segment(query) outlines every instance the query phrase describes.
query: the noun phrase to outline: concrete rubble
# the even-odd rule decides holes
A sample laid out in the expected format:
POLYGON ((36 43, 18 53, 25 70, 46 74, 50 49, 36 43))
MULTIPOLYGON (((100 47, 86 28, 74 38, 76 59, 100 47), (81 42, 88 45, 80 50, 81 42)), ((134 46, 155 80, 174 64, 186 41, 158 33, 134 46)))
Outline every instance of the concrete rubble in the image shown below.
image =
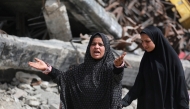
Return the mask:
MULTIPOLYGON (((42 79, 42 83, 38 85, 31 86, 31 84, 29 83, 23 82, 22 78, 27 79, 30 81, 32 81, 32 79, 39 79, 38 75, 33 75, 33 78, 24 77, 26 76, 24 75, 30 75, 30 74, 25 72, 19 73, 21 72, 16 72, 17 78, 16 77, 9 83, 0 83, 0 109, 58 109, 59 107, 60 100, 60 96, 58 91, 57 84, 56 84, 51 81, 43 81, 42 79)), ((137 102, 135 99, 129 107, 122 109, 136 109, 137 102)), ((125 88, 123 88, 122 93, 122 97, 124 97, 124 95, 129 91, 125 88)))
MULTIPOLYGON (((143 0, 143 9, 140 9, 141 6, 139 0, 129 1, 125 2, 116 0, 107 0, 107 4, 102 0, 48 0, 45 1, 43 9, 43 16, 45 20, 45 24, 48 29, 38 32, 34 35, 31 33, 28 37, 18 37, 13 35, 9 35, 0 28, 0 95, 0 109, 58 109, 60 101, 59 98, 58 86, 47 77, 40 72, 32 68, 27 65, 28 61, 34 61, 35 57, 39 58, 50 64, 60 70, 65 71, 69 68, 70 65, 82 63, 85 53, 88 40, 81 40, 81 43, 68 42, 72 39, 71 25, 69 23, 69 18, 71 16, 84 25, 91 32, 95 32, 100 31, 111 37, 111 45, 114 49, 114 53, 116 57, 124 51, 130 51, 133 53, 127 53, 125 60, 128 66, 124 71, 124 75, 122 81, 123 88, 122 93, 122 99, 129 90, 124 87, 131 87, 134 83, 138 70, 143 51, 140 49, 139 36, 137 35, 142 28, 148 25, 153 24, 159 27, 163 27, 164 35, 173 43, 174 49, 179 50, 186 49, 184 50, 189 51, 190 40, 188 38, 190 30, 188 31, 183 28, 177 23, 173 23, 176 19, 172 19, 166 15, 167 10, 171 13, 171 8, 169 8, 165 11, 162 10, 162 5, 168 5, 168 2, 161 2, 154 0, 150 2, 149 11, 146 5, 148 5, 143 0), (49 34, 50 40, 43 40, 33 39, 37 36, 43 36, 43 39, 47 38, 47 30, 49 34), (155 5, 157 5, 157 9, 153 9, 155 5), (34 38, 28 38, 31 34, 34 38), (180 45, 179 47, 175 45, 180 45)), ((185 78, 189 90, 190 88, 190 62, 187 57, 181 59, 185 72, 185 78)), ((19 13, 17 17, 17 27, 19 34, 24 36, 26 31, 23 25, 22 14, 19 13)), ((124 109, 136 109, 137 105, 137 100, 134 100, 130 106, 123 108, 124 109)), ((28 26, 41 26, 34 22, 28 26)), ((0 22, 0 26, 6 26, 6 22, 0 22)), ((30 21, 37 18, 32 18, 27 20, 30 21)), ((87 39, 90 37, 84 37, 87 39)))
MULTIPOLYGON (((9 78, 10 82, 4 82, 0 83, 0 109, 41 109, 57 109, 59 106, 59 96, 58 89, 57 85, 50 80, 48 81, 41 79, 38 73, 43 74, 37 70, 38 74, 33 74, 22 71, 20 71, 17 69, 23 69, 27 71, 36 71, 30 68, 27 64, 28 61, 33 61, 34 56, 44 60, 59 69, 65 71, 72 63, 77 63, 76 54, 80 59, 80 63, 82 62, 85 52, 87 44, 83 44, 73 43, 73 45, 77 48, 77 52, 75 50, 70 42, 66 42, 57 40, 40 40, 27 38, 23 38, 10 35, 2 35, 0 38, 0 46, 1 44, 0 53, 0 60, 1 58, 0 66, 0 70, 12 68, 16 69, 19 71, 11 73, 13 74, 15 73, 15 77, 9 78)), ((141 59, 142 55, 127 54, 124 59, 129 62, 131 67, 124 69, 124 76, 122 82, 123 86, 131 87, 134 83, 136 76, 138 72, 139 63, 141 59)), ((181 60, 184 67, 187 83, 190 87, 190 77, 188 76, 190 72, 190 63, 186 60, 181 60)), ((124 109, 136 109, 137 103, 135 99, 130 106, 123 108, 124 109)), ((123 92, 122 97, 129 91, 125 88, 123 88, 123 92)), ((115 50, 119 55, 123 52, 119 50, 115 50)), ((4 76, 0 76, 1 79, 4 76)))
POLYGON ((34 79, 41 81, 41 78, 36 75, 32 75, 33 77, 29 77, 25 75, 31 75, 30 73, 21 72, 16 72, 17 77, 13 78, 13 80, 9 83, 0 83, 0 109, 40 109, 58 109, 60 101, 59 98, 59 93, 57 89, 57 84, 54 83, 50 81, 42 81, 42 83, 38 85, 31 86, 31 84, 27 82, 24 82, 23 79, 28 79, 28 81, 32 81, 34 79))
POLYGON ((95 0, 61 0, 66 6, 66 7, 71 14, 87 28, 92 32, 96 32, 98 31, 102 32, 106 34, 111 34, 116 38, 121 38, 122 34, 122 29, 118 22, 115 19, 110 13, 106 12, 104 8, 99 5, 95 0))
MULTIPOLYGON (((27 75, 31 75, 25 72, 19 73, 21 72, 16 72, 17 76, 18 74, 17 78, 13 78, 13 80, 9 83, 0 83, 0 109, 57 109, 59 108, 60 98, 59 100, 60 97, 57 84, 56 84, 51 81, 43 81, 42 79, 42 83, 38 85, 31 86, 31 84, 23 82, 22 81, 21 77, 24 77, 28 79, 29 78, 24 76, 27 75)), ((137 100, 135 100, 127 107, 122 108, 124 109, 136 109, 137 107, 137 100)), ((122 98, 127 94, 128 90, 129 89, 123 88, 122 91, 122 98)), ((39 79, 38 75, 34 75, 33 74, 34 78, 30 78, 29 81, 32 81, 32 79, 39 79)))
MULTIPOLYGON (((34 69, 31 68, 26 64, 30 61, 34 61, 35 56, 36 57, 43 60, 56 68, 60 70, 65 71, 69 68, 70 65, 74 64, 78 64, 83 62, 83 58, 85 53, 87 44, 85 44, 73 43, 73 44, 75 48, 73 48, 72 44, 69 42, 60 41, 55 39, 49 40, 41 40, 33 39, 25 37, 18 37, 10 35, 2 35, 0 38, 0 46, 1 44, 0 51, 0 60, 1 58, 0 65, 0 70, 10 69, 8 68, 20 69, 28 71, 34 71, 38 72, 34 69), (77 48, 77 50, 74 49, 77 48)), ((131 64, 125 70, 126 73, 124 74, 123 85, 130 86, 132 86, 138 72, 140 61, 141 60, 143 51, 141 51, 142 53, 138 55, 136 53, 136 55, 128 53, 125 57, 125 61, 126 61, 131 64)), ((189 75, 190 71, 190 62, 187 60, 181 60, 182 63, 187 76, 186 77, 188 81, 190 79, 189 75)), ((122 54, 123 51, 119 50, 113 50, 118 54, 122 54)), ((23 79, 23 81, 29 81, 24 79, 23 79)), ((4 76, 0 76, 1 79, 4 76)), ((140 48, 139 51, 141 50, 140 48)))
POLYGON ((53 39, 53 38, 56 39, 66 41, 70 41, 72 38, 71 27, 70 29, 69 19, 68 17, 66 8, 64 4, 60 2, 59 2, 56 0, 46 0, 45 6, 43 10, 43 14, 46 22, 47 28, 49 32, 50 38, 53 39))

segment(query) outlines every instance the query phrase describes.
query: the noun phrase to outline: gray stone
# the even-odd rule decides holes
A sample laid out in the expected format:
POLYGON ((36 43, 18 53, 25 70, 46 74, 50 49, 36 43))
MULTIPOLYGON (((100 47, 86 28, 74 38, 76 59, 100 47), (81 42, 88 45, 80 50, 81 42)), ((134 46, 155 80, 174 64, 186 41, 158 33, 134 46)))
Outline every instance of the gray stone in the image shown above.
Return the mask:
POLYGON ((5 90, 9 89, 8 88, 7 83, 1 84, 0 82, 0 89, 5 90))
POLYGON ((33 109, 33 108, 26 104, 25 104, 22 109, 33 109))
POLYGON ((71 31, 68 17, 66 8, 64 4, 59 2, 60 1, 54 0, 46 0, 45 7, 44 11, 43 9, 43 14, 45 19, 47 28, 49 32, 50 38, 52 39, 56 39, 64 41, 70 41, 72 39, 72 35, 71 31))
POLYGON ((95 0, 62 0, 66 6, 69 12, 78 20, 92 32, 96 32, 99 31, 104 33, 113 35, 116 38, 121 38, 122 34, 122 30, 121 26, 120 26, 115 18, 107 12, 106 12, 104 8, 98 4, 95 0))
POLYGON ((51 104, 50 107, 50 109, 58 109, 59 107, 59 105, 55 104, 51 104))
POLYGON ((49 82, 45 81, 42 81, 44 82, 40 82, 42 83, 40 84, 43 89, 45 89, 49 87, 49 82))
MULTIPOLYGON (((75 43, 74 44, 77 48, 78 52, 75 51, 70 42, 66 42, 53 39, 51 40, 42 40, 32 39, 25 37, 19 37, 8 35, 8 38, 5 34, 0 37, 0 60, 1 58, 0 65, 0 69, 6 69, 11 68, 27 70, 33 71, 37 71, 27 65, 28 61, 34 61, 33 59, 36 57, 41 59, 58 69, 62 71, 66 71, 71 64, 76 64, 77 62, 77 58, 75 57, 78 57, 80 63, 82 63, 86 49, 86 45, 75 43)), ((131 68, 126 68, 124 71, 124 76, 122 80, 122 84, 126 86, 131 86, 133 85, 136 78, 136 76, 138 72, 140 63, 142 56, 143 55, 136 55, 128 53, 127 53, 124 59, 131 65, 131 68)), ((185 69, 190 68, 190 62, 186 60, 181 60, 184 70, 189 71, 185 69)), ((187 81, 189 87, 190 82, 189 84, 189 80, 187 77, 190 74, 186 74, 186 81, 187 81)), ((27 88, 32 89, 31 87, 27 86, 21 88, 27 88)), ((117 53, 121 55, 122 51, 117 51, 117 53)), ((20 88, 23 85, 19 85, 20 88)))
POLYGON ((16 98, 25 97, 27 96, 27 92, 24 91, 20 89, 16 88, 16 90, 13 96, 16 98))
POLYGON ((129 87, 133 86, 134 83, 137 75, 138 74, 138 70, 137 69, 129 68, 125 68, 124 71, 124 73, 122 81, 122 85, 124 86, 128 86, 129 87))
POLYGON ((24 84, 22 83, 18 85, 19 88, 25 90, 29 89, 30 90, 34 90, 34 88, 29 85, 31 84, 24 84))
POLYGON ((37 100, 27 100, 26 103, 27 104, 31 106, 39 106, 40 104, 41 103, 37 100))
POLYGON ((187 85, 188 89, 190 89, 190 68, 186 68, 185 71, 185 78, 187 85))
POLYGON ((34 74, 25 73, 20 71, 16 72, 16 76, 15 74, 16 79, 22 83, 32 84, 31 83, 33 79, 34 79, 38 81, 41 81, 41 78, 34 74))
POLYGON ((40 109, 49 109, 49 106, 47 105, 42 105, 41 104, 40 109))
POLYGON ((12 82, 11 80, 11 85, 16 86, 20 84, 20 82, 15 78, 13 78, 12 82))
POLYGON ((21 104, 17 101, 15 101, 13 97, 10 96, 12 95, 4 94, 2 95, 0 92, 0 99, 1 97, 0 102, 0 109, 22 109, 21 104))
POLYGON ((84 56, 86 48, 86 45, 76 44, 73 45, 77 47, 78 52, 76 52, 70 43, 71 42, 65 42, 53 39, 51 40, 43 40, 43 41, 35 39, 31 39, 26 37, 19 37, 8 35, 8 38, 5 34, 0 37, 0 57, 1 61, 0 62, 0 69, 6 69, 10 68, 28 70, 34 71, 38 71, 30 67, 26 64, 30 61, 34 61, 35 56, 36 57, 43 60, 58 69, 59 69, 63 71, 67 70, 70 65, 73 64, 77 63, 77 58, 79 59, 79 63, 80 62, 84 61, 82 60, 84 56))

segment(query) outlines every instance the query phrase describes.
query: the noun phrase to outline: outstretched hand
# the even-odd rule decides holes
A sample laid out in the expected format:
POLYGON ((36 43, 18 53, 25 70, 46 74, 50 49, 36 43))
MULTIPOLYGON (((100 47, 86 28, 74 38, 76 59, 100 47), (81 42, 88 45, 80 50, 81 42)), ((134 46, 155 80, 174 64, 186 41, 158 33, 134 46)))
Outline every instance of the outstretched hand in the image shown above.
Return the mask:
POLYGON ((121 66, 121 65, 124 61, 124 57, 126 54, 126 52, 123 53, 123 54, 114 60, 114 65, 117 66, 121 66))
POLYGON ((43 61, 37 58, 35 58, 35 62, 28 62, 28 65, 38 70, 44 71, 44 69, 45 71, 47 67, 48 67, 46 63, 43 61))

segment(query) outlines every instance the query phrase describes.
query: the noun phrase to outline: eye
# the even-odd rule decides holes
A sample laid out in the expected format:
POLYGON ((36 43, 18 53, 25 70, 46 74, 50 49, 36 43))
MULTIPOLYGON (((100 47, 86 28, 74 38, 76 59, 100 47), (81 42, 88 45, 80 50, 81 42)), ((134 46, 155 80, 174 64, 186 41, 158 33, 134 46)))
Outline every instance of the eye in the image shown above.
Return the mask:
POLYGON ((97 44, 100 46, 104 46, 104 44, 102 43, 97 44))
POLYGON ((150 42, 152 42, 148 40, 144 42, 148 43, 150 42))
POLYGON ((97 43, 92 43, 91 46, 95 46, 96 44, 97 43))

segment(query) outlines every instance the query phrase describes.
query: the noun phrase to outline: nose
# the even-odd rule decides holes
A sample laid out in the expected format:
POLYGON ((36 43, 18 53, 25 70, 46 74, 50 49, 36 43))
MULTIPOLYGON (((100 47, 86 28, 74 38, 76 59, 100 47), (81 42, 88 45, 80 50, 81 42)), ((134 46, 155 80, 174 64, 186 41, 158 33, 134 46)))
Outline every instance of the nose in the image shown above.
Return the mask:
POLYGON ((96 43, 95 48, 99 48, 99 45, 97 44, 96 43))
POLYGON ((142 43, 143 48, 147 48, 145 47, 147 46, 145 42, 142 42, 142 43))

